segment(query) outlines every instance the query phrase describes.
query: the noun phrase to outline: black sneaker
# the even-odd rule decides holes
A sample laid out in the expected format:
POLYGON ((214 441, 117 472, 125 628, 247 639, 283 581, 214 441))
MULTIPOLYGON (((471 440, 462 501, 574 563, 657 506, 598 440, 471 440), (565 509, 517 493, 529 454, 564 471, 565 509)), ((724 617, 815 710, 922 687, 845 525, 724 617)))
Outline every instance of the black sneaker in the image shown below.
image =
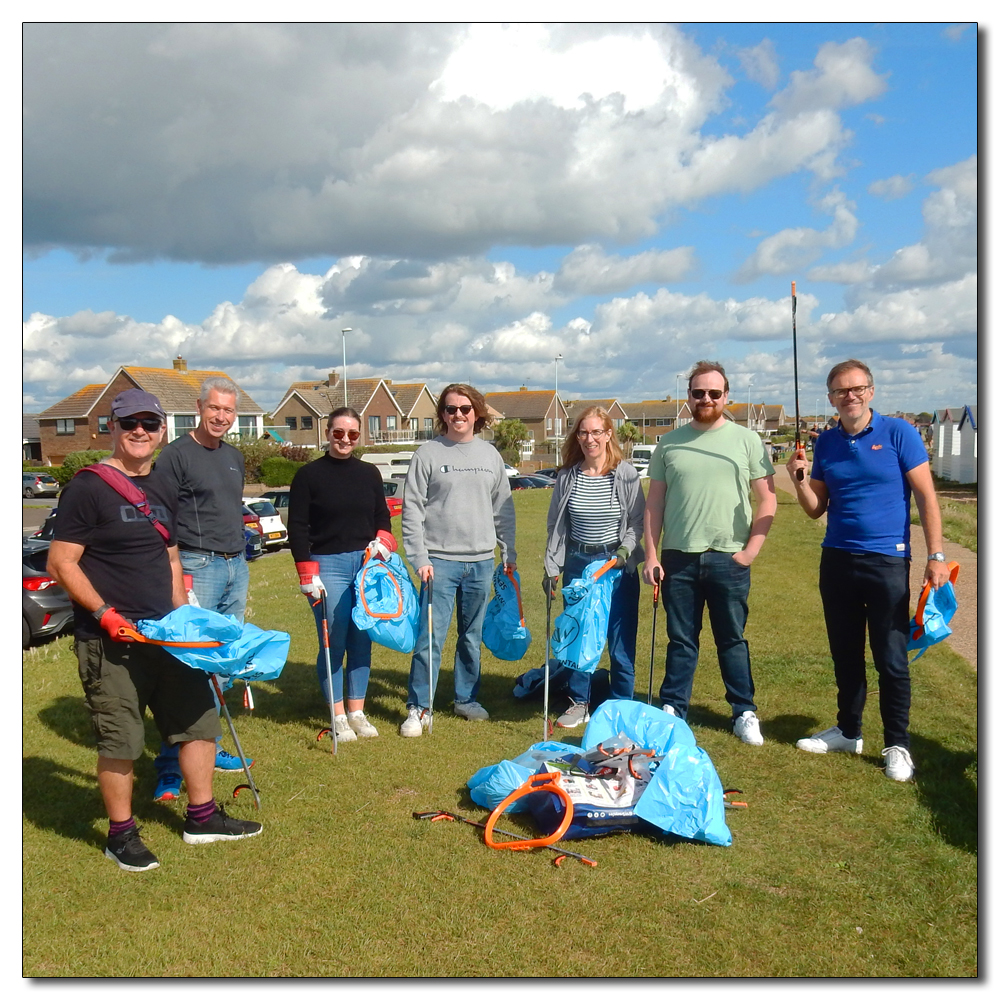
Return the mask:
POLYGON ((155 856, 144 844, 139 836, 139 827, 133 827, 116 836, 108 836, 105 855, 116 862, 125 871, 140 872, 149 870, 159 867, 159 861, 155 856))
POLYGON ((217 810, 203 823, 194 822, 189 816, 186 820, 183 835, 184 842, 188 844, 202 844, 225 840, 237 840, 255 836, 262 832, 262 823, 237 819, 229 817, 222 806, 218 806, 217 810))

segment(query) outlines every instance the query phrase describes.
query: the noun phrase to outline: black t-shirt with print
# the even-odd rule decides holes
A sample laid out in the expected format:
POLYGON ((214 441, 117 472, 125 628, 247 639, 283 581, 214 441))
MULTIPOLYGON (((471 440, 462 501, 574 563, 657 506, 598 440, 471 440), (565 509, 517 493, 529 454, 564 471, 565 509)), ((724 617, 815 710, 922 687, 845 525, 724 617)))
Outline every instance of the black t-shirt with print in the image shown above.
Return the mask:
MULTIPOLYGON (((104 601, 129 620, 158 619, 173 610, 171 569, 164 539, 144 515, 97 475, 83 472, 73 478, 61 494, 53 539, 85 546, 79 566, 104 601)), ((170 545, 175 544, 176 494, 171 493, 168 483, 154 469, 148 476, 132 477, 132 483, 144 491, 153 513, 171 534, 170 545)), ((96 638, 105 634, 92 615, 74 602, 75 636, 81 639, 96 638)))

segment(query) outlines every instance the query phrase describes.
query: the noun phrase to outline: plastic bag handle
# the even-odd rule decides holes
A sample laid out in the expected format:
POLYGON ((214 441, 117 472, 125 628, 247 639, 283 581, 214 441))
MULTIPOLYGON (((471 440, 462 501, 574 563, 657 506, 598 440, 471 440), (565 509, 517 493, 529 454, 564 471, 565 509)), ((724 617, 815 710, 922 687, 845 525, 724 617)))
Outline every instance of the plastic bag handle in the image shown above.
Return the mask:
POLYGON ((393 620, 398 618, 402 615, 404 608, 404 602, 399 584, 391 570, 388 570, 388 576, 395 588, 399 602, 397 611, 392 613, 378 613, 371 610, 366 600, 364 582, 368 567, 368 558, 366 557, 361 573, 361 580, 358 588, 359 594, 364 611, 373 618, 383 620, 393 620))
POLYGON ((572 821, 574 808, 572 800, 560 783, 560 775, 557 771, 532 775, 519 787, 510 793, 491 813, 485 825, 484 841, 490 847, 496 849, 525 850, 535 847, 547 847, 560 839, 568 829, 572 821), (492 834, 495 823, 509 805, 523 796, 538 791, 549 791, 561 798, 565 806, 563 819, 555 831, 546 837, 498 843, 493 840, 492 834))
POLYGON ((505 565, 504 572, 509 579, 515 590, 516 594, 521 627, 526 625, 524 615, 520 589, 515 576, 515 572, 505 565))
POLYGON ((607 561, 593 576, 592 580, 596 582, 602 575, 610 570, 614 566, 617 561, 617 556, 607 561))
MULTIPOLYGON (((914 619, 916 627, 911 638, 915 640, 923 637, 923 617, 927 601, 929 598, 931 590, 930 582, 925 580, 919 599, 914 619)), ((953 586, 957 580, 960 567, 956 561, 950 561, 948 564, 950 575, 949 579, 953 586)))

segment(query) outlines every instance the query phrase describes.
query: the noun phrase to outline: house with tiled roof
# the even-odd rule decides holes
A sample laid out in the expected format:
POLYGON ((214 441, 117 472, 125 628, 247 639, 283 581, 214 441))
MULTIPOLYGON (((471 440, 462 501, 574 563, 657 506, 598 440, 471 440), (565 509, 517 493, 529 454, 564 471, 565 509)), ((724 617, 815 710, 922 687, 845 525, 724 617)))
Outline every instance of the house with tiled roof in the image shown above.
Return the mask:
POLYGON ((635 403, 625 402, 621 404, 630 422, 640 430, 643 443, 656 443, 663 434, 690 421, 691 414, 686 402, 679 399, 675 400, 668 397, 664 400, 643 400, 635 403))
POLYGON ((552 439, 561 440, 568 428, 568 412, 566 406, 553 390, 529 390, 523 385, 518 391, 485 393, 485 399, 488 405, 501 414, 503 419, 520 419, 525 425, 534 448, 538 451, 543 441, 552 439))
POLYGON ((426 383, 395 383, 387 379, 386 384, 402 411, 403 426, 399 434, 399 441, 412 441, 417 442, 429 440, 435 436, 436 432, 435 428, 437 399, 430 391, 426 383))
POLYGON ((768 426, 764 404, 730 403, 725 410, 725 414, 736 423, 753 431, 763 434, 768 426))
POLYGON ((629 419, 620 402, 614 398, 607 399, 578 399, 565 401, 568 415, 568 426, 571 430, 579 414, 589 407, 596 406, 600 407, 607 411, 615 427, 618 428, 629 419))
POLYGON ((273 414, 273 429, 282 441, 311 448, 323 448, 326 444, 326 420, 331 411, 346 404, 358 412, 362 419, 360 446, 400 442, 398 432, 403 429, 404 411, 393 395, 386 380, 379 378, 348 379, 346 391, 337 371, 331 371, 326 379, 291 383, 273 414))
MULTIPOLYGON (((197 421, 196 404, 203 380, 213 377, 230 378, 225 372, 214 370, 188 370, 186 360, 178 356, 170 369, 135 366, 121 366, 108 383, 87 385, 39 414, 38 418, 42 460, 48 464, 60 464, 68 454, 79 451, 111 449, 111 441, 108 426, 111 402, 118 393, 130 388, 138 388, 156 395, 167 416, 167 441, 171 440, 195 428, 197 421)), ((238 421, 233 433, 253 437, 261 436, 264 410, 238 385, 239 392, 237 401, 238 421)))
POLYGON ((38 414, 22 413, 22 461, 41 461, 41 450, 38 419, 38 414))

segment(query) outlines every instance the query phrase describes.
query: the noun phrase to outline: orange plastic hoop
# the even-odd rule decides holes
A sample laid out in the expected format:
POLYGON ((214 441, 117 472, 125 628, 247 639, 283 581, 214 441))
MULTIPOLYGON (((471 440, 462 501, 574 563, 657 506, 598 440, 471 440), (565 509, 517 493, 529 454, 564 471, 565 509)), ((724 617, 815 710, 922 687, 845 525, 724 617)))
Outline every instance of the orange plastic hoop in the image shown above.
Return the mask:
POLYGON ((569 795, 561 785, 559 771, 533 775, 518 788, 509 794, 492 812, 486 822, 484 840, 489 847, 496 849, 523 850, 535 847, 546 847, 558 841, 564 834, 572 822, 574 807, 569 795), (534 839, 505 842, 495 842, 491 836, 495 823, 509 805, 523 796, 537 791, 549 791, 561 798, 565 806, 564 816, 557 829, 548 836, 534 839))
POLYGON ((525 626, 525 622, 520 589, 515 576, 515 572, 505 565, 504 572, 508 577, 515 590, 518 606, 520 621, 521 626, 525 626))
POLYGON ((361 583, 358 589, 362 605, 366 613, 374 618, 384 620, 389 620, 398 618, 403 612, 403 606, 404 604, 400 587, 391 571, 388 575, 394 586, 398 597, 398 607, 396 612, 390 613, 378 613, 371 610, 366 600, 364 582, 366 573, 368 569, 368 558, 366 558, 365 563, 362 568, 361 583))

